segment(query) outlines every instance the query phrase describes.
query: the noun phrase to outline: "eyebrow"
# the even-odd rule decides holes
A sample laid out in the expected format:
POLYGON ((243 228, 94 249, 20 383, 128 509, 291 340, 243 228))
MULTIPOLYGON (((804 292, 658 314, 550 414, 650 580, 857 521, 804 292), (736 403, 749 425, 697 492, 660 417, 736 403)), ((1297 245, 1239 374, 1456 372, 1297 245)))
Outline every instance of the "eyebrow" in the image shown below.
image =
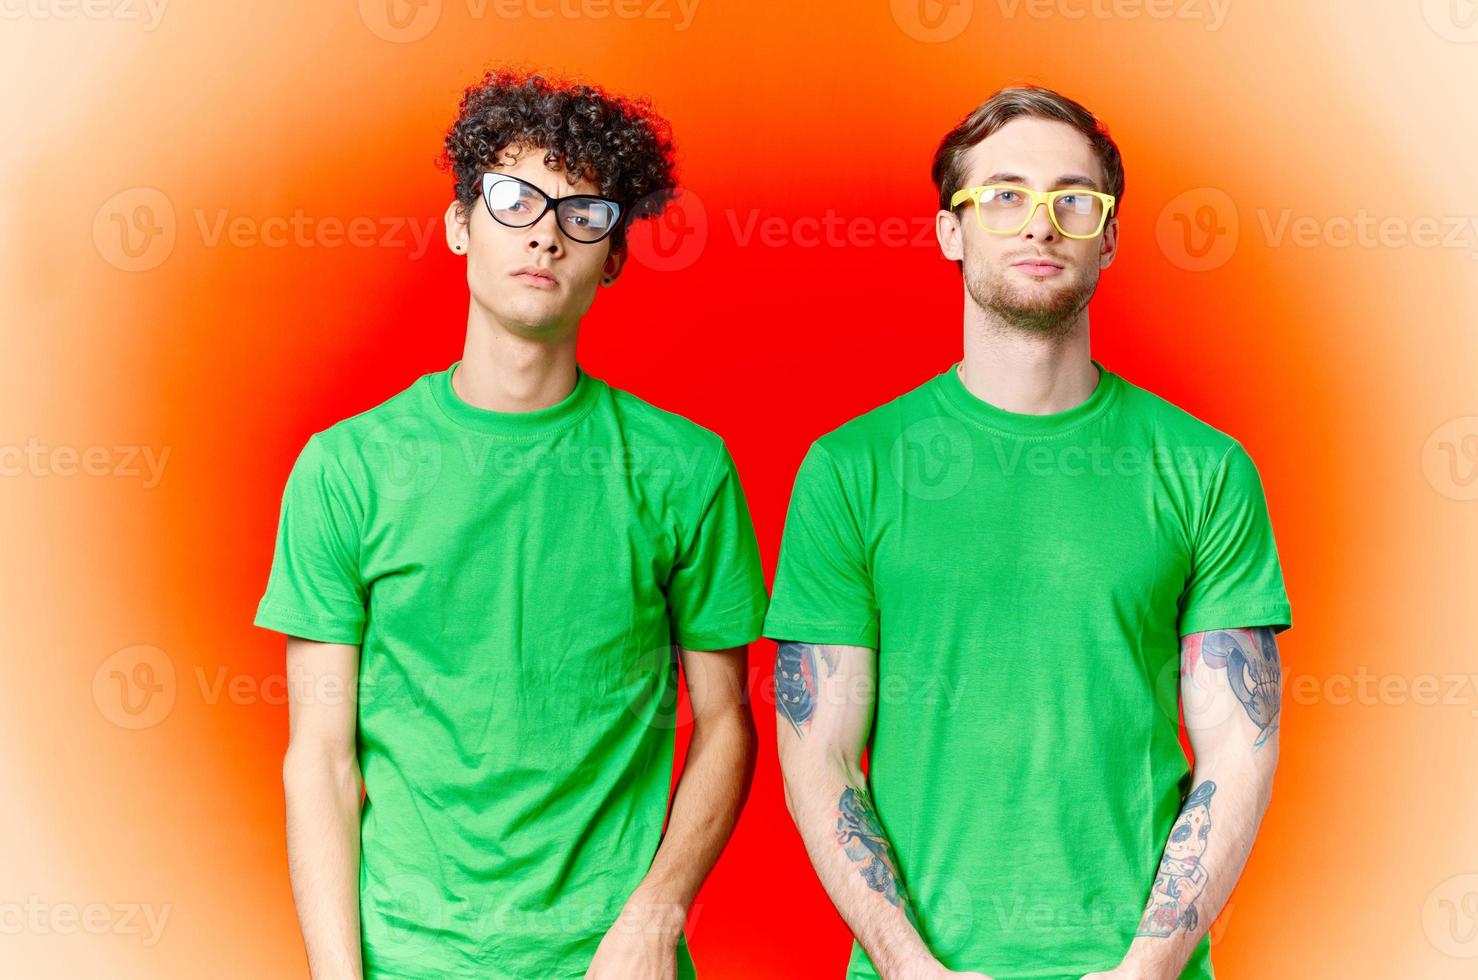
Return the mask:
MULTIPOLYGON (((1083 186, 1098 190, 1098 182, 1086 174, 1061 174, 1051 186, 1052 189, 1076 186, 1083 186)), ((1009 172, 997 172, 984 179, 981 184, 1011 183, 1023 185, 1027 184, 1027 178, 1020 174, 1009 172)))

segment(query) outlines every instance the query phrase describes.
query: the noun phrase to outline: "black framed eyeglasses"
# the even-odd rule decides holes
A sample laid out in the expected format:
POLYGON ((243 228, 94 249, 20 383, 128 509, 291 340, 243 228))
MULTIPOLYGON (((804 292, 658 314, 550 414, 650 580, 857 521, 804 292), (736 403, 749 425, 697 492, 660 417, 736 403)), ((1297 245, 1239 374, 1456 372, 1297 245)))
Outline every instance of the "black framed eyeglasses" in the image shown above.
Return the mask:
POLYGON ((490 214, 499 224, 520 229, 534 225, 552 208, 556 214, 556 222, 562 233, 574 241, 588 244, 599 243, 618 227, 622 214, 622 205, 617 201, 594 195, 576 195, 554 198, 535 185, 509 174, 486 172, 482 176, 482 195, 490 214))

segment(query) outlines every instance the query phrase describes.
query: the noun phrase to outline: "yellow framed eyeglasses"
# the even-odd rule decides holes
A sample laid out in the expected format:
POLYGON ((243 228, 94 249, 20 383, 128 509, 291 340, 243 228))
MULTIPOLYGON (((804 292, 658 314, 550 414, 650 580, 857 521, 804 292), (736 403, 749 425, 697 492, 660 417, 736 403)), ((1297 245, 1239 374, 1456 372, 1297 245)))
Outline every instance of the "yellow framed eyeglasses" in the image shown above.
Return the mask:
POLYGON ((1038 204, 1044 204, 1054 227, 1065 237, 1073 239, 1090 239, 1101 233, 1114 207, 1116 197, 1106 193, 1080 188, 1068 188, 1050 191, 1041 191, 1017 185, 993 184, 959 189, 950 199, 950 209, 955 208, 968 201, 973 204, 980 228, 994 234, 1016 234, 1025 228, 1035 213, 1038 204))

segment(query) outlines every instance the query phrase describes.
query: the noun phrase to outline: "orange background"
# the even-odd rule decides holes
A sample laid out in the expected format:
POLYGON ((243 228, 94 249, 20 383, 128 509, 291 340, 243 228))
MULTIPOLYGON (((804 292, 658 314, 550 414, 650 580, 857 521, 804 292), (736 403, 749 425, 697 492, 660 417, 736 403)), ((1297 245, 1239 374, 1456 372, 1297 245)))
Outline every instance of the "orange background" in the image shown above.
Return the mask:
MULTIPOLYGON (((932 245, 874 241, 888 217, 915 235, 934 209, 928 159, 943 132, 999 86, 1023 80, 1057 87, 1106 119, 1127 160, 1121 249, 1092 306, 1095 357, 1244 441, 1263 474, 1297 624, 1281 641, 1289 675, 1276 794, 1243 880, 1213 932, 1220 977, 1470 977, 1478 967, 1478 852, 1473 554, 1478 553, 1478 226, 1478 10, 1466 0, 1412 0, 1382 5, 1108 0, 764 3, 702 0, 684 21, 674 0, 618 8, 586 0, 219 4, 167 2, 156 22, 141 3, 108 0, 94 17, 61 0, 26 0, 0 10, 3 339, 0 422, 3 661, 0 665, 0 974, 17 977, 306 977, 286 870, 280 764, 286 741, 282 639, 250 625, 266 579, 283 479, 307 434, 370 407, 460 355, 468 303, 462 265, 439 238, 451 180, 432 166, 462 89, 495 62, 542 67, 650 98, 674 125, 689 202, 633 249, 634 265, 585 320, 581 358, 591 372, 723 433, 738 462, 771 570, 793 472, 810 438, 934 375, 959 355, 960 280, 932 245), (375 221, 369 244, 332 243, 331 221, 375 221), (378 223, 389 220, 431 232, 425 250, 378 223), (271 232, 296 214, 308 232, 283 244, 271 232), (829 217, 840 240, 808 245, 829 217), (169 917, 149 935, 138 906, 169 917), (248 234, 212 236, 222 217, 248 234)), ((755 644, 751 670, 763 750, 749 808, 703 894, 690 941, 703 978, 840 976, 849 938, 812 873, 783 807, 775 758, 768 643, 755 644)))

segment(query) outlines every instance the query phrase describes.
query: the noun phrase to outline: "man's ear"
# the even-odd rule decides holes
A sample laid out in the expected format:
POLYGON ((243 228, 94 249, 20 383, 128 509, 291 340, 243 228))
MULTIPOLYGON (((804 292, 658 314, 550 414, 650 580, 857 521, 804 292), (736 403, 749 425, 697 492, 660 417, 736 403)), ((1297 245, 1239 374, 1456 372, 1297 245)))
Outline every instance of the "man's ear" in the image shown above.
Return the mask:
POLYGON ((941 209, 936 214, 935 232, 941 251, 945 258, 955 261, 963 261, 963 232, 958 215, 951 211, 941 209))
POLYGON ((602 268, 602 274, 600 282, 602 286, 612 286, 618 278, 625 264, 628 250, 624 247, 619 250, 611 250, 602 268))
POLYGON ((1117 251, 1117 243, 1119 228, 1119 221, 1117 213, 1110 215, 1101 236, 1100 257, 1100 269, 1107 269, 1112 263, 1117 251))
POLYGON ((467 220, 462 211, 460 203, 454 200, 448 207, 444 215, 446 242, 449 249, 460 256, 468 254, 470 247, 470 233, 467 220))

